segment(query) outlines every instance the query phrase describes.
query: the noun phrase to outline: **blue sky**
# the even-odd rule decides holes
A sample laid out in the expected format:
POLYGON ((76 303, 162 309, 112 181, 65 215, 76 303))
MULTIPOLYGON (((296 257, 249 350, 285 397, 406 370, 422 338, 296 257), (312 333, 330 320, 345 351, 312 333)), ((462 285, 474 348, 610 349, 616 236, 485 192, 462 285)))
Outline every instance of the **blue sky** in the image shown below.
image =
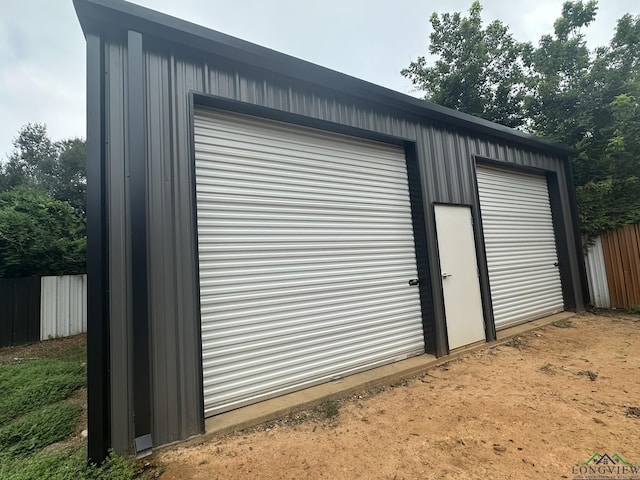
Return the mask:
MULTIPOLYGON (((133 0, 138 4, 304 59, 407 94, 421 96, 399 72, 418 56, 426 55, 430 14, 435 11, 467 11, 472 0, 451 0, 446 2, 429 0, 326 0, 320 2, 306 2, 298 0, 133 0)), ((85 43, 71 0, 23 0, 19 2, 4 1, 0 18, 0 160, 5 159, 21 126, 28 122, 45 122, 54 140, 85 135, 85 43)), ((518 40, 536 41, 542 34, 551 32, 553 22, 560 14, 563 0, 483 0, 483 17, 487 22, 497 18, 508 24, 518 40)), ((586 32, 591 48, 608 43, 617 19, 624 13, 640 14, 640 3, 626 0, 601 0, 597 20, 586 32)))

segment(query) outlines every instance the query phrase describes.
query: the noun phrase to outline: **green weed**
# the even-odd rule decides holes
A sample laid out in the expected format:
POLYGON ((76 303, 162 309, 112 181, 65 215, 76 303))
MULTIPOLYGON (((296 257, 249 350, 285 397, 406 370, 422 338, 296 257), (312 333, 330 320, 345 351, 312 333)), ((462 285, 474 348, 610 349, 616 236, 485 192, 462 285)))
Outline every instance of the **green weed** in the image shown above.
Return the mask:
POLYGON ((640 304, 636 304, 629 307, 629 313, 634 314, 640 314, 640 304))
POLYGON ((339 407, 338 402, 330 400, 325 402, 320 406, 320 410, 324 418, 329 419, 333 419, 339 415, 339 407))
POLYGON ((85 367, 79 362, 73 362, 49 359, 37 359, 18 364, 4 365, 0 366, 0 416, 0 426, 17 417, 44 406, 58 402, 66 398, 74 391, 86 383, 85 367))
POLYGON ((112 452, 103 464, 99 466, 94 465, 86 466, 86 450, 82 449, 74 451, 63 451, 45 454, 40 453, 27 458, 3 463, 0 459, 0 477, 4 480, 39 480, 43 479, 52 480, 128 480, 149 478, 146 476, 138 476, 138 470, 134 461, 126 459, 112 452))
POLYGON ((8 423, 0 428, 0 456, 23 457, 40 450, 46 446, 64 439, 73 433, 80 413, 80 409, 65 402, 61 402, 46 406, 31 412, 8 423))

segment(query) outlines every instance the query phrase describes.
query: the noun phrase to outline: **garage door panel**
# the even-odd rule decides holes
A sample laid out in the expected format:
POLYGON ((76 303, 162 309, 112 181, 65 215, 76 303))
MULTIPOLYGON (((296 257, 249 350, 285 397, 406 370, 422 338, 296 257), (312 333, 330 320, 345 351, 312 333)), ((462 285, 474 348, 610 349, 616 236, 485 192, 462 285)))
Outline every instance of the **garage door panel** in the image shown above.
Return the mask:
POLYGON ((563 302, 554 232, 546 178, 542 176, 530 175, 490 168, 478 167, 477 172, 478 187, 491 294, 496 325, 497 329, 563 310, 563 302))
POLYGON ((418 288, 408 286, 408 280, 417 276, 406 165, 402 148, 243 116, 213 111, 198 111, 195 119, 196 181, 203 353, 203 376, 206 415, 213 414, 423 352, 424 344, 418 288))

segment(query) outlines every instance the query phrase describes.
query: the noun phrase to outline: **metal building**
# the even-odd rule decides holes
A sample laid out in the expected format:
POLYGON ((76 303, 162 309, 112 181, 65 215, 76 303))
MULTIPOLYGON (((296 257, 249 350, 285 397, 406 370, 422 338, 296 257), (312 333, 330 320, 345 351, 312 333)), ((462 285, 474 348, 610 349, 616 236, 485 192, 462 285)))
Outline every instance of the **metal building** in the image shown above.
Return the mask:
POLYGON ((99 458, 110 446, 121 452, 138 452, 203 433, 205 417, 424 352, 439 356, 477 341, 494 341, 498 329, 564 310, 583 310, 587 295, 569 160, 572 150, 493 123, 429 103, 120 0, 74 0, 87 43, 89 446, 91 458, 99 458))

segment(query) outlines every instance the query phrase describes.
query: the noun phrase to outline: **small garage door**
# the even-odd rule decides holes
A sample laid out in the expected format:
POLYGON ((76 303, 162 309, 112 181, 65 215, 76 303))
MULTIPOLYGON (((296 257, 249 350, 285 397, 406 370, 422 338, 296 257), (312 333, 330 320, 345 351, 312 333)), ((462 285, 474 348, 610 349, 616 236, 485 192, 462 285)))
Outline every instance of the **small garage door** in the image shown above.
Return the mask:
POLYGON ((477 171, 478 187, 487 258, 490 285, 496 328, 500 329, 514 324, 555 313, 563 310, 563 299, 548 190, 546 177, 516 173, 502 170, 478 167, 477 171))
POLYGON ((400 147, 214 110, 196 110, 195 121, 196 190, 198 229, 204 397, 205 415, 211 415, 422 353, 424 344, 418 288, 408 283, 417 273, 405 158, 400 147))

